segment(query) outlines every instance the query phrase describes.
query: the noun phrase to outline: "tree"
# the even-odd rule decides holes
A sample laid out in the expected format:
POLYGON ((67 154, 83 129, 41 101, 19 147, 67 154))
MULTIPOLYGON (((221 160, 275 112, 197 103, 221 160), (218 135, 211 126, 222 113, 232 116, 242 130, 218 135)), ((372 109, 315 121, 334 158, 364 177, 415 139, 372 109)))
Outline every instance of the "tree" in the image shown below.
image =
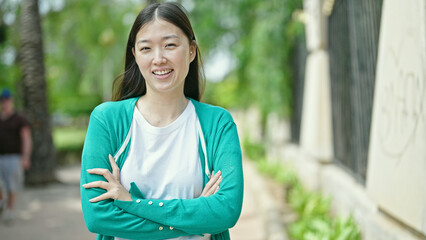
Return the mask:
POLYGON ((50 182, 55 180, 54 170, 55 166, 55 153, 52 138, 52 134, 47 102, 46 85, 41 23, 38 5, 38 0, 23 0, 22 4, 19 57, 23 79, 23 84, 24 106, 25 112, 31 124, 33 142, 32 165, 26 176, 26 182, 30 184, 38 184, 50 182))
MULTIPOLYGON (((303 8, 303 0, 236 0, 234 1, 197 1, 191 15, 197 37, 198 44, 203 51, 205 56, 229 49, 237 61, 235 69, 222 83, 217 84, 226 96, 220 98, 231 100, 230 104, 224 107, 241 107, 256 106, 261 111, 264 122, 268 114, 273 112, 287 118, 291 116, 291 84, 292 80, 291 57, 294 42, 297 35, 303 34, 303 25, 295 17, 295 11, 303 8), (231 89, 234 93, 234 98, 230 96, 231 89)), ((215 98, 207 100, 217 105, 218 94, 214 94, 215 98)))

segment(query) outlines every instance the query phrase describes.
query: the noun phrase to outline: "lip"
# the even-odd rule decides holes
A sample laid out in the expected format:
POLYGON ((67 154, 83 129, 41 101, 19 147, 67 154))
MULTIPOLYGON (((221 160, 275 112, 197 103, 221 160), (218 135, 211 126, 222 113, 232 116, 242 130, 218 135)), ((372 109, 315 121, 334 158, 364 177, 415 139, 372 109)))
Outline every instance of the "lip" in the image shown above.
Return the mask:
POLYGON ((172 74, 174 73, 174 69, 168 68, 164 68, 160 69, 154 69, 152 72, 152 73, 154 76, 156 78, 161 80, 166 79, 172 74), (170 71, 169 73, 161 75, 156 74, 153 72, 157 72, 160 71, 170 71))

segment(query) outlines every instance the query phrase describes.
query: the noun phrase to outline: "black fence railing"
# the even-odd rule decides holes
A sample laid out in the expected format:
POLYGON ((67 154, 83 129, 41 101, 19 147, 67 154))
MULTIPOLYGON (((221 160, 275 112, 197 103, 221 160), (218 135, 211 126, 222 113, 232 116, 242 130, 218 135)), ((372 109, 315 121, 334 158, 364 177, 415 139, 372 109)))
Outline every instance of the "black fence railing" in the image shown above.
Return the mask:
POLYGON ((330 75, 332 107, 334 150, 335 161, 351 172, 360 183, 365 183, 372 112, 377 56, 381 14, 382 0, 335 0, 333 11, 328 20, 328 47, 330 58, 330 75))
POLYGON ((292 67, 293 73, 292 80, 292 114, 290 122, 291 128, 291 141, 298 144, 300 141, 300 133, 302 113, 303 99, 304 84, 305 74, 305 69, 307 54, 306 42, 304 33, 297 37, 294 48, 292 54, 292 67))

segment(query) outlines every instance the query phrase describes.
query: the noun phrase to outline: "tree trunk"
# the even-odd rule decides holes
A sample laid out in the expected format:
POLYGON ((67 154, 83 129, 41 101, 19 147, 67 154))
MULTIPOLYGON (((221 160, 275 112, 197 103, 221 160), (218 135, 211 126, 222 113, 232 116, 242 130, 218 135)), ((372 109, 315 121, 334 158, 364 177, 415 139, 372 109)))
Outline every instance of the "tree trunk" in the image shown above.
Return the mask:
POLYGON ((23 77, 24 108, 27 117, 31 124, 33 145, 33 149, 31 158, 32 162, 30 170, 26 174, 26 184, 41 184, 51 182, 56 179, 54 174, 55 164, 55 151, 52 139, 52 132, 48 110, 44 62, 41 22, 38 6, 38 0, 23 0, 22 5, 20 38, 20 50, 19 57, 21 65, 23 77))

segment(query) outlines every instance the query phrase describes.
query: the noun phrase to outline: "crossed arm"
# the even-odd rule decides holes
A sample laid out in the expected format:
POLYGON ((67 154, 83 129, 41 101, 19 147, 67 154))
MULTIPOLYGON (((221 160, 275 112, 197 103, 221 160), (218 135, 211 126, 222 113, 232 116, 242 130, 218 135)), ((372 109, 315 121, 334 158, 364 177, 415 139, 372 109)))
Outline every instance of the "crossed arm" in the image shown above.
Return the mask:
MULTIPOLYGON (((109 199, 125 201, 131 201, 133 200, 130 193, 128 192, 120 182, 120 171, 113 157, 109 153, 108 157, 112 168, 112 173, 107 169, 100 168, 88 169, 87 172, 91 174, 102 175, 107 181, 95 181, 82 185, 85 189, 96 188, 100 188, 106 190, 106 192, 96 197, 88 200, 93 203, 109 199)), ((214 194, 219 190, 219 186, 222 180, 221 171, 219 170, 215 175, 214 171, 210 178, 209 181, 204 188, 201 194, 202 197, 206 197, 210 196, 214 194)))

